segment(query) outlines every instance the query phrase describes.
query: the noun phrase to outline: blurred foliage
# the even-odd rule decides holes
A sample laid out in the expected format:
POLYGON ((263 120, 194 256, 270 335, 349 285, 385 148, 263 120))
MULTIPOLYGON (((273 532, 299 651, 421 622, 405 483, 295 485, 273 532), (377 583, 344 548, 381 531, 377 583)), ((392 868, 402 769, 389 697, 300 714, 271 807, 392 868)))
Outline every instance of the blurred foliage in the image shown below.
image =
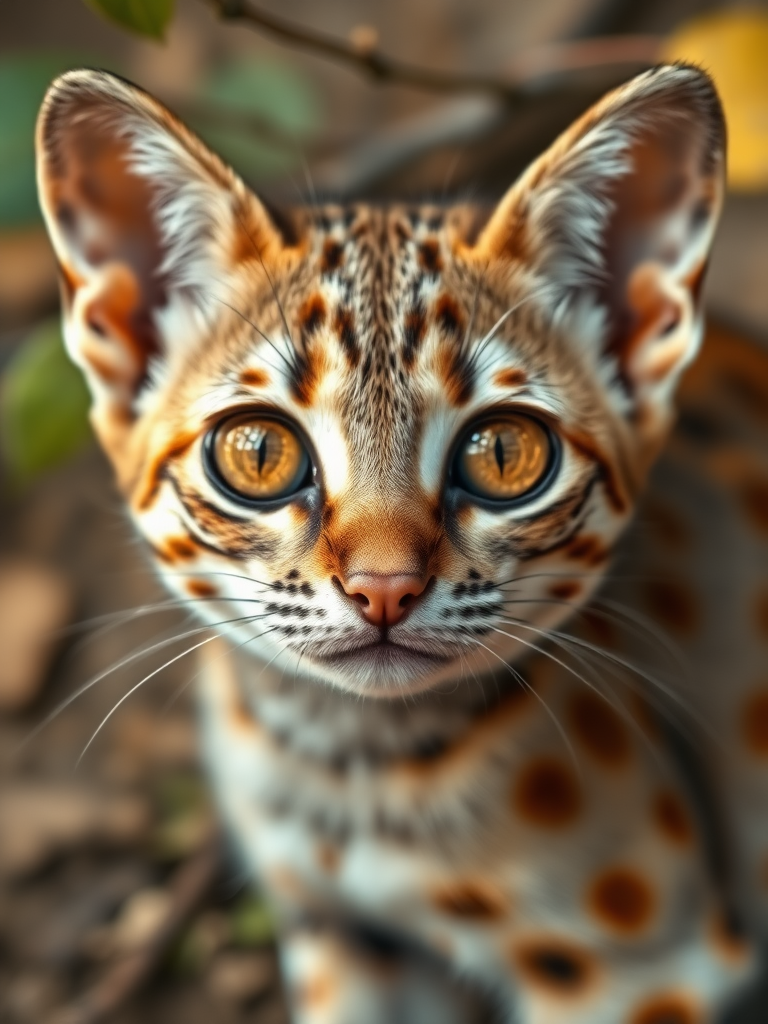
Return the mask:
POLYGON ((724 105, 728 126, 728 178, 730 187, 737 190, 753 191, 768 188, 768 13, 757 9, 737 9, 717 12, 682 24, 669 39, 661 55, 664 60, 684 60, 700 65, 712 74, 724 105))
POLYGON ((232 914, 230 923, 232 942, 236 945, 249 947, 262 945, 274 939, 275 929, 274 919, 270 909, 266 902, 256 894, 246 892, 238 902, 232 914))
POLYGON ((89 5, 114 22, 139 34, 161 41, 174 12, 175 0, 85 0, 89 5))
POLYGON ((36 117, 46 89, 52 78, 71 67, 90 62, 81 55, 64 52, 26 54, 0 57, 0 228, 17 227, 36 222, 39 217, 35 176, 34 137, 36 117))
POLYGON ((207 143, 235 167, 245 178, 264 179, 295 168, 300 162, 303 142, 323 127, 323 112, 319 97, 310 80, 290 64, 262 58, 257 62, 241 56, 212 71, 193 96, 202 108, 219 112, 219 118, 196 117, 194 104, 188 121, 205 138, 207 143), (257 127, 249 131, 242 123, 247 116, 264 124, 264 132, 260 135, 257 127), (286 141, 277 145, 272 139, 275 135, 286 141), (235 115, 228 122, 227 114, 235 115))
POLYGON ((26 484, 41 472, 57 464, 78 450, 90 437, 88 418, 89 396, 80 372, 69 360, 64 349, 58 321, 48 321, 36 329, 14 355, 0 380, 0 436, 3 452, 12 480, 19 485, 26 484))
POLYGON ((152 851, 157 859, 163 861, 176 861, 182 859, 198 848, 210 829, 212 814, 209 790, 198 776, 190 773, 178 773, 162 777, 157 788, 156 797, 159 813, 159 821, 152 838, 152 851))

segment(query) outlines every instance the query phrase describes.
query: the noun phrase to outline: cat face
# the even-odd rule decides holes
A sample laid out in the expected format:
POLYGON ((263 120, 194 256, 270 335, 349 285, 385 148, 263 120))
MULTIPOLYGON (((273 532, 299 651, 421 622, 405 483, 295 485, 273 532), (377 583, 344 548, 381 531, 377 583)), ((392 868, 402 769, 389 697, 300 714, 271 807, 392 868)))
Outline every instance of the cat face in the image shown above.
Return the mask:
POLYGON ((132 86, 101 72, 71 72, 52 85, 40 115, 38 139, 40 197, 62 270, 66 341, 93 392, 92 424, 113 463, 137 527, 148 541, 167 584, 233 643, 260 659, 359 693, 391 697, 489 670, 515 673, 514 663, 588 596, 599 581, 668 428, 674 384, 699 343, 699 290, 721 199, 724 139, 721 111, 707 76, 692 68, 668 67, 641 76, 600 102, 531 167, 491 214, 468 208, 333 206, 292 211, 277 221, 231 172, 161 106, 132 86))

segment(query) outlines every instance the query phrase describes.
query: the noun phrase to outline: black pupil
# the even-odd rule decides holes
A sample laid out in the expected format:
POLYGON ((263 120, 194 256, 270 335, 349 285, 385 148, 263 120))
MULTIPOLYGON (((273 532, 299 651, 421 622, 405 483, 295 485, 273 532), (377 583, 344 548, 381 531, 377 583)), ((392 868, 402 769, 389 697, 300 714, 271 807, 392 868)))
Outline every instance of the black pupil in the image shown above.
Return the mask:
POLYGON ((497 464, 499 468, 500 475, 503 479, 504 469, 504 450, 500 435, 497 433, 494 447, 494 451, 497 464))
POLYGON ((261 475, 267 454, 267 442, 268 434, 266 431, 262 437, 258 449, 258 467, 259 475, 261 475))

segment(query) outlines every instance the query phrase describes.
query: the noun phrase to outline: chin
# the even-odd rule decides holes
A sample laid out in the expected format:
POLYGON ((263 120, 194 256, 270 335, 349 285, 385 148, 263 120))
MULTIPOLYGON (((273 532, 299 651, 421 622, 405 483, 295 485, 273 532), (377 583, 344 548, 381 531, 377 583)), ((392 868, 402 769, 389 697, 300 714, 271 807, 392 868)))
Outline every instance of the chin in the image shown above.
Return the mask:
POLYGON ((458 661, 453 657, 420 651, 404 645, 388 642, 378 642, 363 646, 330 651, 304 652, 303 671, 349 692, 364 696, 383 699, 416 694, 432 687, 446 675, 458 661))

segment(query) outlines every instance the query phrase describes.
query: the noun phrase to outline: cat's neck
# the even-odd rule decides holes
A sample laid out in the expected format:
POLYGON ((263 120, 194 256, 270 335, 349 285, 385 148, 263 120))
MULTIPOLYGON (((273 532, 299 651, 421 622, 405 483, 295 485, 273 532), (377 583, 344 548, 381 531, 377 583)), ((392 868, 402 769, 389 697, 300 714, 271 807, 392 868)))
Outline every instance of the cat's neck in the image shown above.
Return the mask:
POLYGON ((403 757, 428 759, 438 755, 466 732, 478 717, 492 714, 498 705, 524 689, 521 683, 510 675, 463 676, 424 693, 392 698, 363 698, 340 690, 326 683, 261 664, 256 658, 234 655, 238 692, 244 711, 281 744, 302 756, 326 762, 352 761, 372 765, 403 757))

